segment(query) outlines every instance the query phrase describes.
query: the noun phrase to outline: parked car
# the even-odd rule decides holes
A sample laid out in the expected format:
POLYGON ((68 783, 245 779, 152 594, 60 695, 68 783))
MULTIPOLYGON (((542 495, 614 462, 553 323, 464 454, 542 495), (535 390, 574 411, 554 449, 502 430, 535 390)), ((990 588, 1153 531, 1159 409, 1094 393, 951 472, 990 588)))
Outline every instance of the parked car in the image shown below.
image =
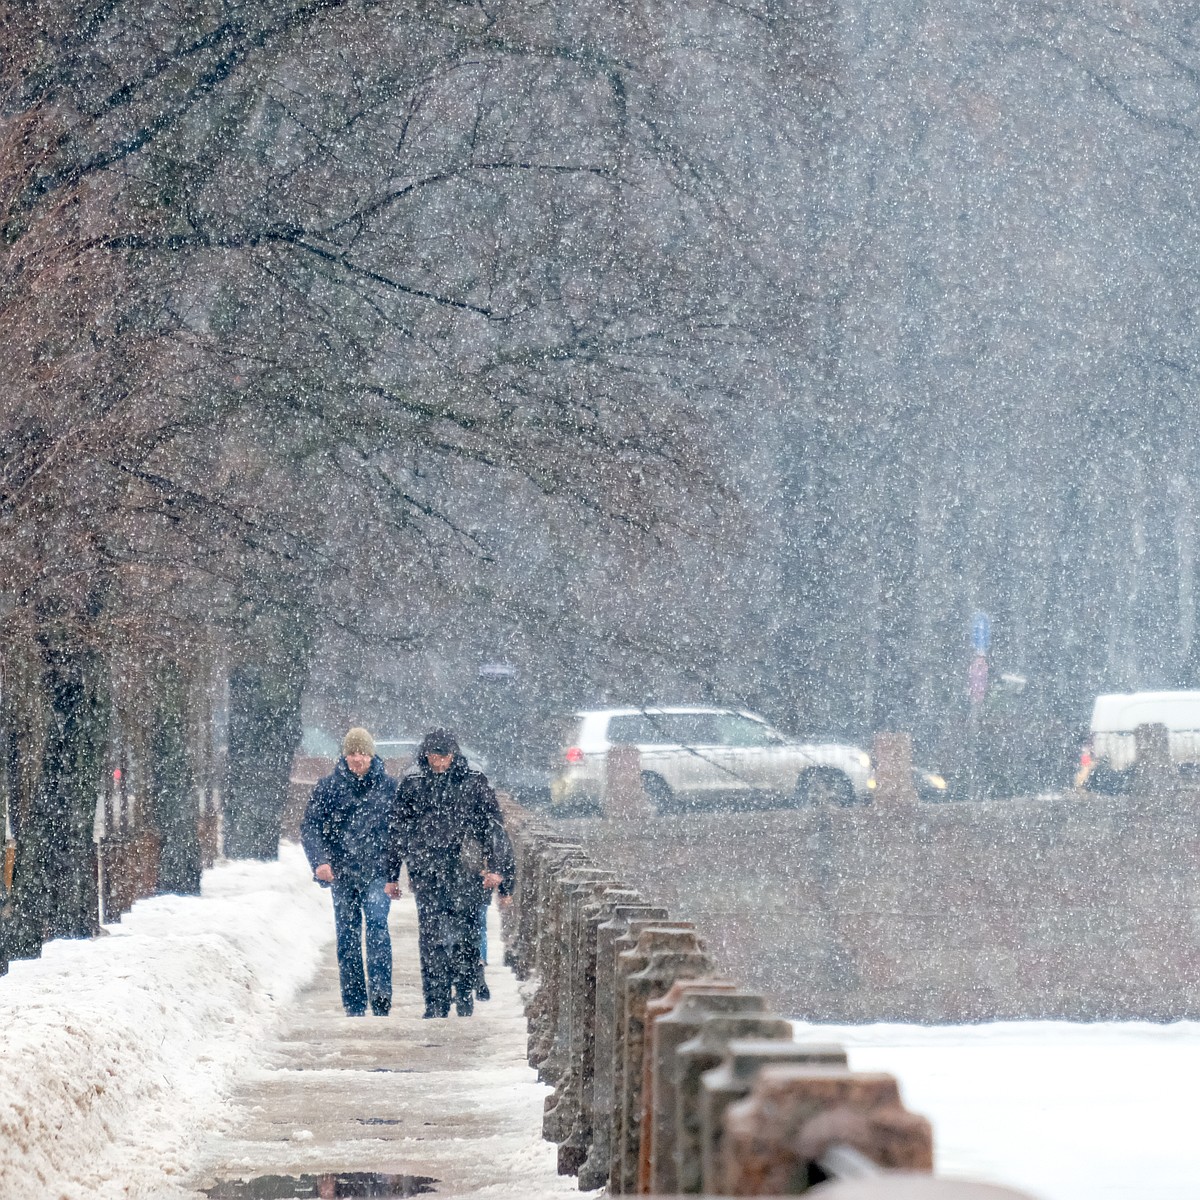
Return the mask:
POLYGON ((1076 787, 1103 794, 1121 794, 1127 789, 1137 757, 1136 728, 1145 725, 1163 725, 1167 728, 1170 756, 1185 777, 1194 778, 1200 771, 1200 690, 1176 690, 1105 694, 1095 697, 1087 742, 1083 748, 1075 781, 1076 787))
POLYGON ((550 784, 552 813, 592 813, 602 811, 608 749, 615 745, 635 745, 639 751, 643 788, 658 811, 733 802, 753 805, 830 803, 840 805, 869 802, 872 781, 869 755, 857 747, 835 742, 808 743, 788 739, 753 712, 715 707, 629 707, 577 712, 574 716, 569 739, 550 784))

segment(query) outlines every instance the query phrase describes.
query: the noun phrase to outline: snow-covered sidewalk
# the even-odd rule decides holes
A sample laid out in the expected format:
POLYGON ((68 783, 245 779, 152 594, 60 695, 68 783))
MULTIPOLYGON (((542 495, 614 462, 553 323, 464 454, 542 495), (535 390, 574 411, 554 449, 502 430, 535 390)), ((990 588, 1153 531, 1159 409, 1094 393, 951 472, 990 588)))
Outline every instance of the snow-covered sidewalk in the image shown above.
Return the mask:
POLYGON ((494 997, 469 1020, 421 1021, 413 903, 408 897, 393 905, 397 1003, 390 1018, 345 1019, 338 1004, 329 893, 313 885, 299 848, 286 845, 276 863, 223 863, 205 874, 201 898, 161 897, 141 902, 100 940, 50 943, 40 959, 16 962, 0 983, 0 1174, 5 1194, 36 1200, 148 1197, 157 1200, 190 1200, 227 1181, 256 1175, 370 1171, 432 1176, 438 1195, 579 1195, 572 1180, 556 1176, 554 1148, 539 1137, 544 1088, 524 1062, 525 1030, 515 979, 498 965, 488 971, 494 997))

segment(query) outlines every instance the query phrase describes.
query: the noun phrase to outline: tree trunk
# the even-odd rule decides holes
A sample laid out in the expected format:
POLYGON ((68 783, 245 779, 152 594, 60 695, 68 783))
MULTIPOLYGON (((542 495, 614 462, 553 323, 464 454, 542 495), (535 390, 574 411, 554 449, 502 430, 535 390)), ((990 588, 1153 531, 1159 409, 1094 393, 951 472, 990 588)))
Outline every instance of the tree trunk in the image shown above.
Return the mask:
POLYGON ((202 868, 194 774, 187 744, 186 684, 178 668, 171 666, 160 672, 158 681, 159 699, 151 741, 151 760, 150 765, 152 814, 161 842, 158 888, 159 893, 199 894, 202 868))
POLYGON ((232 668, 229 686, 228 753, 224 814, 224 850, 230 858, 272 859, 277 856, 283 813, 287 800, 292 761, 301 737, 301 702, 309 667, 310 631, 306 616, 297 613, 277 614, 256 621, 252 627, 254 658, 232 668))
POLYGON ((17 813, 16 854, 8 951, 13 957, 36 956, 45 941, 59 937, 91 937, 99 932, 99 908, 93 828, 108 731, 109 709, 105 671, 99 655, 62 629, 52 628, 41 638, 43 671, 41 677, 47 716, 38 782, 23 813, 17 813))

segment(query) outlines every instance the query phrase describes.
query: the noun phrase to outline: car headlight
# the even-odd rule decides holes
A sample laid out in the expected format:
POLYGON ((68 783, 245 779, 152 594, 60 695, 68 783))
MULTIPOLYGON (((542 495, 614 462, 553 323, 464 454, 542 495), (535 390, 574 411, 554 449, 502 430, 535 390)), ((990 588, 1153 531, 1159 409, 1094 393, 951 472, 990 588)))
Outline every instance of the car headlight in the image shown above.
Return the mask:
POLYGON ((924 773, 924 779, 927 785, 937 790, 946 790, 948 785, 942 776, 932 773, 924 773))
POLYGON ((865 769, 869 769, 870 765, 870 756, 865 752, 859 752, 858 756, 860 765, 865 769))

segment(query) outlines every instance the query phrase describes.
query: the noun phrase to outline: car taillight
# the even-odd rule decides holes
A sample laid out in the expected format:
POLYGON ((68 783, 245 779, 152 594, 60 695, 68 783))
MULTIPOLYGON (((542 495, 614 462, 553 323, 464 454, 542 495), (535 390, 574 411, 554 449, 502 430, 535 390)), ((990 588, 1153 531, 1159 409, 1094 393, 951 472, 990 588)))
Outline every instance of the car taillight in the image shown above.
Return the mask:
POLYGON ((581 763, 584 759, 584 752, 578 747, 570 747, 565 752, 565 758, 568 763, 581 763))

